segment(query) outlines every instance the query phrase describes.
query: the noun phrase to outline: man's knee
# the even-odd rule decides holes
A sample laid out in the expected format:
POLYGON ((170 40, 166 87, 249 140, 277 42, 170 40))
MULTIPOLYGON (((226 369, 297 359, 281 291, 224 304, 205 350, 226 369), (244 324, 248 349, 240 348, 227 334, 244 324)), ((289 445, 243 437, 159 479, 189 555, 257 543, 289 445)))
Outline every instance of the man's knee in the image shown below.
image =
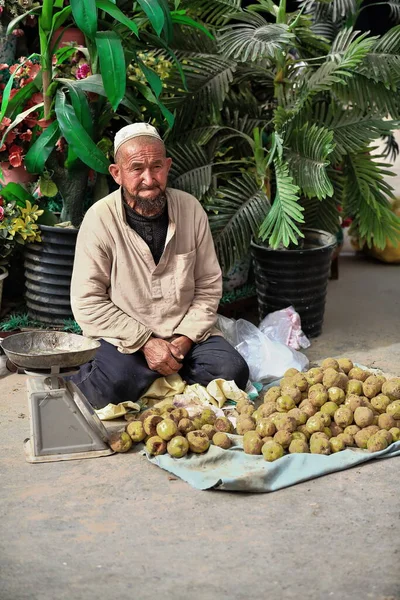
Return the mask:
POLYGON ((233 348, 234 353, 230 354, 229 358, 229 362, 224 361, 224 363, 219 365, 219 367, 217 370, 220 374, 217 376, 228 381, 235 381, 239 388, 244 390, 247 384, 249 377, 249 369, 247 364, 241 355, 233 348))

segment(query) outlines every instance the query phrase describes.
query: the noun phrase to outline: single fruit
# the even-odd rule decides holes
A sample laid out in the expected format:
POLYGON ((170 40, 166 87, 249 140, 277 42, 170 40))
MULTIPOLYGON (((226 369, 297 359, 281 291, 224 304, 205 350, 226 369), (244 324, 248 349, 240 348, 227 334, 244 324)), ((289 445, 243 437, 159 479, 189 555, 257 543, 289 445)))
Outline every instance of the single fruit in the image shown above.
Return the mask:
POLYGON ((245 433, 243 437, 243 448, 245 453, 252 455, 257 455, 261 454, 261 449, 263 445, 262 439, 259 434, 254 431, 250 431, 245 433))
POLYGON ((299 373, 298 374, 294 376, 293 381, 294 385, 302 392, 306 392, 308 389, 309 385, 307 380, 304 375, 305 374, 299 373))
POLYGON ((309 434, 312 434, 316 432, 322 432, 325 426, 322 420, 320 415, 316 415, 314 416, 309 418, 306 424, 306 428, 309 434))
POLYGON ((240 415, 243 416, 248 416, 248 417, 252 416, 255 411, 255 407, 252 405, 246 405, 241 408, 240 415))
POLYGON ((398 378, 394 378, 396 379, 391 379, 385 382, 382 386, 382 393, 389 397, 390 401, 399 400, 400 398, 400 379, 398 378))
POLYGON ((190 450, 195 453, 202 453, 206 452, 209 448, 211 442, 206 432, 199 430, 195 430, 187 434, 187 442, 188 440, 190 450))
POLYGON ((368 371, 366 371, 358 367, 352 367, 354 368, 350 370, 348 374, 349 379, 355 379, 360 381, 363 382, 367 379, 369 375, 368 371))
POLYGON ((389 431, 392 435, 393 441, 396 442, 400 440, 400 428, 396 427, 392 427, 389 431))
POLYGON ((299 405, 300 410, 301 410, 306 414, 307 418, 309 418, 315 415, 317 411, 317 407, 312 405, 310 401, 306 400, 299 405))
POLYGON ((345 391, 338 387, 330 387, 328 390, 328 400, 335 403, 337 405, 338 405, 342 404, 345 400, 345 391))
POLYGON ((296 406, 296 404, 292 397, 287 395, 284 395, 279 397, 276 401, 276 408, 278 412, 287 412, 296 406))
POLYGON ((317 412, 315 416, 319 416, 321 419, 324 425, 324 427, 329 427, 331 423, 331 417, 327 414, 320 411, 321 412, 317 412))
POLYGON ((346 447, 344 440, 336 437, 332 437, 329 441, 331 452, 334 453, 344 450, 346 447))
POLYGON ((329 440, 322 437, 319 437, 315 438, 311 437, 310 442, 310 452, 314 454, 316 454, 329 455, 331 452, 331 448, 329 440))
POLYGON ((126 427, 126 431, 131 438, 133 442, 137 443, 142 441, 146 438, 146 433, 144 429, 143 424, 141 421, 131 421, 126 427))
POLYGON ((257 411, 258 415, 258 418, 266 418, 273 414, 273 413, 277 412, 277 409, 275 401, 273 402, 267 402, 263 404, 259 407, 257 411))
POLYGON ((321 408, 320 412, 327 415, 332 418, 334 414, 338 408, 338 406, 335 402, 331 401, 327 401, 321 408))
POLYGON ((214 424, 214 426, 217 431, 221 431, 225 433, 232 433, 233 431, 233 426, 230 420, 226 417, 221 417, 217 418, 214 424))
POLYGON ((189 449, 189 444, 186 438, 182 436, 176 436, 170 440, 167 445, 167 451, 169 454, 171 456, 178 459, 184 457, 188 453, 189 449))
POLYGON ((287 396, 291 397, 295 404, 295 405, 299 403, 302 399, 301 392, 296 386, 292 385, 287 385, 289 386, 281 386, 282 391, 281 395, 283 396, 287 396))
POLYGON ((367 445, 367 449, 371 452, 376 452, 384 450, 387 448, 388 444, 385 438, 378 433, 372 436, 368 439, 367 445))
POLYGON ((145 419, 143 423, 144 429, 147 435, 150 436, 155 436, 156 434, 156 429, 158 424, 163 420, 161 416, 155 415, 150 415, 145 419))
POLYGON ((337 360, 333 358, 326 358, 321 364, 321 368, 326 369, 331 368, 337 371, 341 368, 340 367, 339 364, 337 360))
POLYGON ((302 432, 300 431, 296 431, 291 434, 292 436, 292 440, 299 439, 304 441, 307 442, 309 438, 302 432))
POLYGON ((378 394, 376 397, 371 399, 371 403, 374 409, 379 413, 384 413, 391 402, 389 398, 386 395, 382 394, 378 394))
POLYGON ((256 424, 255 420, 251 417, 241 416, 238 420, 237 418, 236 428, 237 434, 242 435, 248 431, 254 431, 256 428, 256 424))
POLYGON ((378 420, 378 425, 380 429, 390 430, 390 429, 396 425, 395 420, 390 414, 389 414, 384 413, 379 415, 378 420))
POLYGON ((174 420, 177 424, 179 423, 181 419, 190 417, 189 416, 188 411, 184 408, 174 408, 170 413, 169 417, 174 420))
POLYGON ((132 440, 130 436, 127 432, 123 431, 124 432, 116 432, 110 435, 108 441, 109 445, 113 451, 118 453, 122 453, 126 452, 130 450, 132 446, 132 440))
POLYGON ((194 430, 201 430, 201 428, 204 424, 204 423, 200 416, 197 416, 192 419, 193 429, 194 430))
POLYGON ((350 395, 350 394, 359 395, 359 396, 363 394, 363 382, 355 379, 351 379, 348 381, 347 388, 347 394, 350 395))
POLYGON ((371 432, 365 429, 361 429, 354 437, 355 442, 357 446, 358 447, 362 449, 366 449, 369 438, 373 435, 372 434, 371 432))
POLYGON ((162 439, 166 441, 170 440, 177 434, 178 430, 177 425, 174 420, 169 418, 165 418, 164 420, 157 424, 156 431, 158 436, 162 439))
POLYGON ((304 375, 309 385, 312 386, 319 383, 322 383, 324 373, 322 368, 313 368, 304 374, 304 375))
POLYGON ((150 436, 146 442, 146 448, 150 455, 160 455, 165 454, 167 449, 167 445, 166 441, 162 439, 158 436, 150 436))
POLYGON ((343 433, 343 428, 339 426, 333 421, 332 421, 330 425, 331 432, 333 437, 337 437, 340 433, 343 433))
POLYGON ((309 418, 307 414, 299 408, 296 407, 290 410, 289 410, 287 414, 295 419, 297 423, 297 425, 302 425, 306 423, 308 419, 309 418))
POLYGON ((215 435, 216 431, 215 427, 211 424, 207 424, 203 425, 201 430, 205 432, 208 436, 211 441, 214 435, 215 435))
POLYGON ((262 452, 264 459, 268 462, 272 462, 280 458, 284 455, 284 450, 282 446, 278 443, 274 441, 265 443, 262 447, 262 452))
POLYGON ((273 386, 266 390, 263 398, 263 402, 266 403, 271 402, 275 402, 277 398, 281 395, 281 390, 279 386, 273 386))
POLYGON ((400 419, 400 401, 393 401, 388 405, 386 410, 387 414, 391 415, 394 419, 400 419))
POLYGON ((289 450, 288 450, 290 454, 295 453, 309 453, 309 448, 307 442, 307 441, 300 439, 297 438, 292 440, 289 446, 289 450))
POLYGON ((290 378, 295 376, 300 373, 298 369, 294 368, 290 368, 284 373, 284 377, 290 378))
POLYGON ((259 419, 256 426, 255 430, 262 438, 268 436, 273 436, 276 432, 276 428, 272 421, 268 419, 259 419))
POLYGON ((230 439, 226 433, 220 432, 216 432, 218 433, 215 433, 212 439, 213 444, 219 447, 224 449, 228 449, 231 447, 232 443, 231 439, 230 439))
POLYGON ((289 431, 285 430, 279 430, 274 436, 274 441, 280 444, 284 449, 288 448, 292 440, 292 435, 289 431))
POLYGON ((194 426, 192 422, 189 418, 184 418, 180 420, 178 424, 178 428, 181 433, 185 435, 189 432, 194 430, 194 426))
POLYGON ((330 427, 324 427, 323 433, 325 433, 329 440, 332 436, 332 433, 330 427))
POLYGON ((353 420, 353 414, 349 407, 344 406, 340 406, 334 415, 334 419, 335 423, 341 427, 346 427, 351 424, 352 424, 353 420))
POLYGON ((357 427, 359 426, 352 424, 354 425, 350 425, 345 428, 344 433, 346 433, 351 435, 354 437, 359 430, 360 432, 360 427, 357 427))
POLYGON ((309 388, 308 397, 311 404, 319 409, 328 399, 328 395, 325 387, 321 384, 317 384, 309 388))
POLYGON ((374 397, 380 393, 382 388, 382 383, 380 379, 373 375, 367 378, 363 383, 363 392, 366 397, 370 399, 374 397))
POLYGON ((393 443, 393 439, 392 434, 387 430, 383 429, 381 430, 375 434, 373 435, 379 435, 383 437, 387 442, 388 446, 393 443))
POLYGON ((354 416, 354 420, 355 424, 361 428, 367 427, 372 424, 374 419, 374 413, 369 408, 363 407, 359 407, 355 409, 354 416))
POLYGON ((353 413, 357 408, 364 406, 364 401, 363 403, 362 397, 355 395, 351 395, 347 396, 344 405, 350 408, 350 409, 353 413))
POLYGON ((344 444, 348 447, 354 447, 355 445, 355 440, 353 436, 351 434, 343 432, 337 436, 336 437, 344 442, 344 444))
POLYGON ((309 440, 311 434, 308 431, 306 427, 306 425, 301 425, 297 427, 297 432, 293 432, 293 436, 294 436, 298 433, 302 434, 305 436, 306 440, 309 440))
POLYGON ((241 408, 244 406, 249 406, 252 404, 250 400, 247 398, 241 398, 236 404, 236 411, 240 413, 241 408))
POLYGON ((347 375, 352 368, 354 367, 353 363, 350 359, 346 358, 339 358, 337 361, 340 368, 343 372, 347 375))
POLYGON ((297 423, 295 419, 286 414, 282 413, 279 414, 279 419, 277 418, 274 423, 277 430, 286 430, 290 432, 291 432, 295 431, 297 427, 297 423))
POLYGON ((140 414, 138 415, 138 419, 143 422, 148 417, 152 415, 156 415, 160 416, 161 412, 156 409, 147 409, 140 414))

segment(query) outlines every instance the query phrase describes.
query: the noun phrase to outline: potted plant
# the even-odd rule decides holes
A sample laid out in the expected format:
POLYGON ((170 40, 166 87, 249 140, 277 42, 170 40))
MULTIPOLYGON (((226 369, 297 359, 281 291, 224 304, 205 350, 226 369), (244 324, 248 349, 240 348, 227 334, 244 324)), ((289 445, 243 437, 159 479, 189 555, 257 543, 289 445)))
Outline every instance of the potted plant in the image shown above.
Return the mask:
POLYGON ((366 245, 385 246, 387 238, 393 241, 399 240, 400 220, 390 209, 391 187, 382 179, 387 168, 371 152, 370 143, 397 128, 398 111, 397 102, 399 75, 397 56, 400 46, 400 27, 395 27, 378 39, 352 30, 357 14, 348 12, 338 16, 331 6, 311 1, 293 13, 287 12, 285 0, 277 4, 260 0, 244 10, 223 11, 212 13, 210 3, 199 3, 207 19, 224 19, 225 25, 219 28, 216 47, 204 39, 181 41, 178 55, 183 60, 189 91, 180 93, 171 74, 170 96, 163 101, 177 110, 176 122, 181 124, 179 135, 176 127, 173 134, 186 142, 179 146, 180 168, 175 181, 187 190, 199 191, 209 214, 222 262, 228 265, 248 252, 251 234, 260 316, 293 303, 302 318, 303 328, 308 335, 318 335, 321 330, 330 260, 341 218, 350 218, 366 245), (221 168, 220 155, 228 150, 236 164, 221 168), (197 168, 189 158, 190 142, 199 146, 197 168), (248 128, 242 109, 252 105, 253 127, 248 128), (211 103, 211 110, 205 113, 204 102, 211 103), (325 21, 315 21, 322 11, 325 21), (327 37, 322 37, 319 32, 322 25, 327 37))

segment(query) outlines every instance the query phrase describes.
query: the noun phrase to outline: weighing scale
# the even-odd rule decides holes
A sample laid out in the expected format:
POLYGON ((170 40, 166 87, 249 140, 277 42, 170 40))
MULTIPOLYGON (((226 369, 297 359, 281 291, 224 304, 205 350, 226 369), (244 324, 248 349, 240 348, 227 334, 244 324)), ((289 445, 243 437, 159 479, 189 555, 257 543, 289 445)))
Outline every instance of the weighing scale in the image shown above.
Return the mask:
POLYGON ((108 432, 90 404, 74 383, 63 378, 73 374, 79 366, 91 360, 101 344, 83 336, 62 332, 35 331, 15 334, 3 340, 2 347, 9 360, 28 375, 27 386, 30 417, 30 437, 23 443, 27 462, 36 463, 99 457, 114 454, 108 444, 108 432))

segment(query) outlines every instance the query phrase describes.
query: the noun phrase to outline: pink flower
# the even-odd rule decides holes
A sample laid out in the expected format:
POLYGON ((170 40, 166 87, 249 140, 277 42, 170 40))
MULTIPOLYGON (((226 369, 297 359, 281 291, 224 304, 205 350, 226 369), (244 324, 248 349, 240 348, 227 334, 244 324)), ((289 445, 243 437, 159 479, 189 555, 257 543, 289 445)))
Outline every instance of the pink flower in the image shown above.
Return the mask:
POLYGON ((5 140, 6 142, 6 144, 12 144, 15 139, 16 139, 17 135, 16 131, 15 130, 11 130, 7 135, 5 140))
POLYGON ((21 29, 14 29, 12 33, 15 37, 20 37, 24 36, 24 31, 21 29))
POLYGON ((29 129, 27 129, 27 131, 23 133, 19 136, 23 141, 30 142, 32 137, 32 131, 29 129))
POLYGON ((27 127, 30 128, 34 127, 37 123, 38 112, 31 112, 24 120, 24 121, 27 127))
POLYGON ((2 121, 0 123, 0 132, 1 132, 7 128, 11 123, 11 119, 6 117, 4 117, 2 121))
POLYGON ((5 212, 3 207, 1 205, 0 207, 0 222, 3 221, 5 212))
POLYGON ((12 145, 10 149, 9 156, 9 160, 10 164, 14 167, 20 167, 22 164, 22 148, 16 145, 12 145))
POLYGON ((2 63, 0 63, 0 70, 4 70, 8 69, 8 64, 2 63))
POLYGON ((90 66, 86 63, 83 64, 77 68, 76 73, 76 78, 79 79, 85 79, 91 73, 90 66))

